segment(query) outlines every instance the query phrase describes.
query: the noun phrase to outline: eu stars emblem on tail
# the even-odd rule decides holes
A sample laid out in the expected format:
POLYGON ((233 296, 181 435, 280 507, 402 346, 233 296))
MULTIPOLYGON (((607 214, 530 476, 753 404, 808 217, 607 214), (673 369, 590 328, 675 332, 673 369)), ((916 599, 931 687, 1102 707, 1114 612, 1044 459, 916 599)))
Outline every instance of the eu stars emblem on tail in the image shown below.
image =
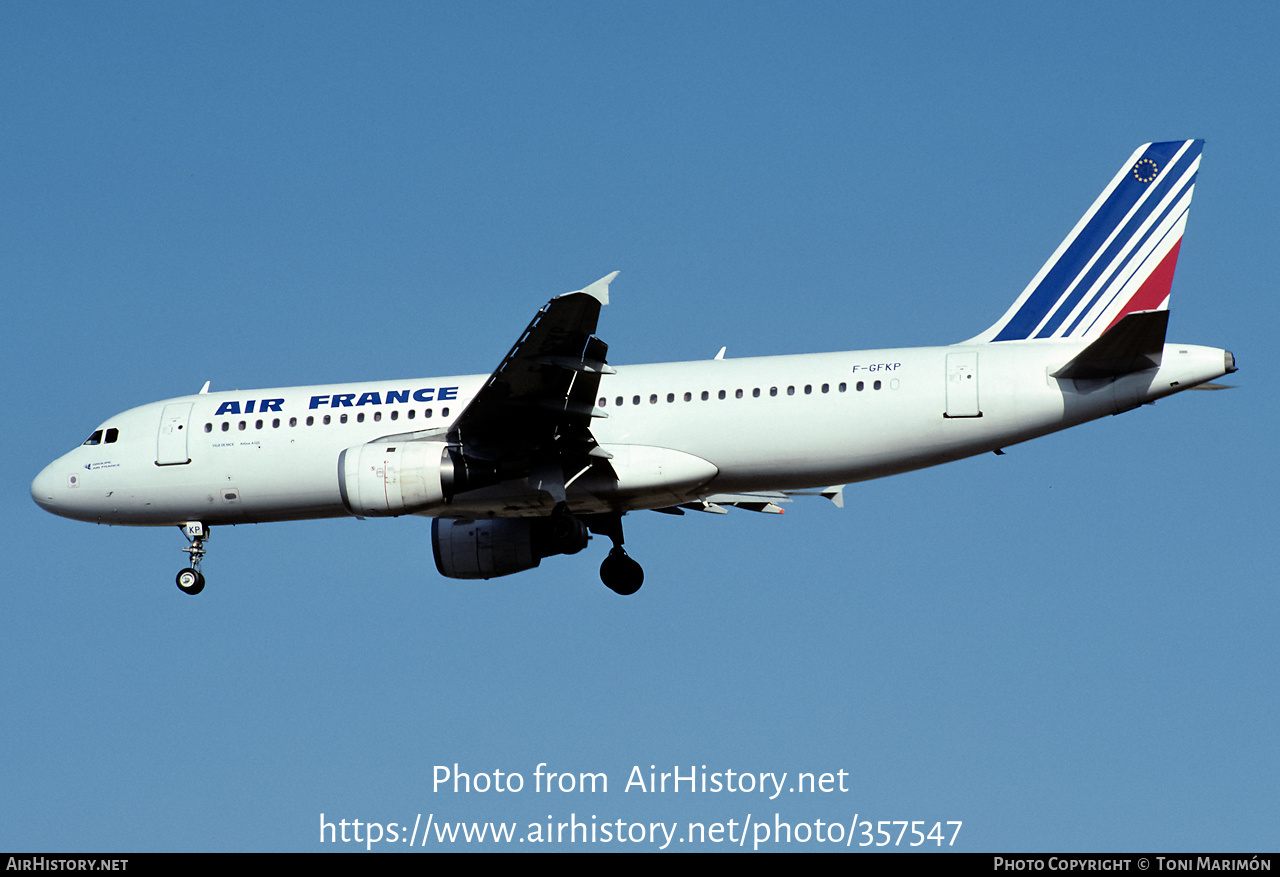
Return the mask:
POLYGON ((1136 179, 1145 184, 1150 182, 1155 179, 1159 172, 1159 167, 1153 159, 1144 157, 1135 164, 1133 169, 1133 173, 1136 179))

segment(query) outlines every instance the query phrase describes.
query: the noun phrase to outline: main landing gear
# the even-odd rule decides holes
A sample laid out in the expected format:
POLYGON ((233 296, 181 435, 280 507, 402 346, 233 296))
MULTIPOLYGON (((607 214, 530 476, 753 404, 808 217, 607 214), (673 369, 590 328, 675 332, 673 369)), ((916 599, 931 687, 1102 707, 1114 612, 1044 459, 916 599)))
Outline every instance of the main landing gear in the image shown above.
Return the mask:
POLYGON ((198 594, 205 588, 205 579, 200 569, 201 561, 206 551, 205 543, 209 536, 209 530, 199 522, 189 522, 181 528, 190 545, 180 550, 189 554, 191 566, 180 571, 176 577, 176 583, 179 589, 185 593, 193 596, 198 594))
POLYGON ((641 565, 629 556, 621 546, 618 545, 612 548, 600 568, 600 575, 603 583, 614 592, 625 596, 633 594, 643 585, 644 575, 641 565))
POLYGON ((626 596, 634 594, 643 585, 644 575, 641 565, 630 557, 623 547, 623 533, 620 514, 593 516, 588 520, 588 526, 591 531, 611 539, 613 546, 600 568, 600 576, 603 583, 617 594, 626 596))

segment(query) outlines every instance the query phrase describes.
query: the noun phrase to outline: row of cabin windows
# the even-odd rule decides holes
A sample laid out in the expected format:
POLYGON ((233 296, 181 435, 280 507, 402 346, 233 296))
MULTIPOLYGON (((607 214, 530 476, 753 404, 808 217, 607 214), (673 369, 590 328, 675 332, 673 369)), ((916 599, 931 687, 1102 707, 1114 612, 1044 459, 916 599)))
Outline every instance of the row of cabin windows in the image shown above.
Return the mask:
MULTIPOLYGON (((331 425, 334 416, 327 414, 321 417, 320 421, 322 425, 331 425)), ((343 413, 338 416, 338 423, 345 424, 349 422, 349 414, 343 413)), ((316 422, 316 416, 306 416, 305 421, 305 426, 313 426, 316 422)), ((289 417, 288 422, 288 427, 295 427, 299 425, 298 417, 289 417)), ((425 420, 433 417, 433 409, 423 409, 422 415, 425 420)), ((417 415, 416 409, 409 409, 406 413, 406 419, 413 420, 417 415)), ((271 422, 271 428, 279 428, 282 424, 281 418, 273 418, 271 422)), ((360 423, 364 422, 366 417, 364 411, 355 415, 355 422, 360 423)), ((382 420, 382 411, 374 411, 372 419, 375 423, 382 420)), ((399 419, 400 412, 392 409, 389 420, 395 421, 399 419)), ((254 429, 264 429, 264 420, 259 419, 254 422, 254 429)), ((230 431, 230 421, 222 421, 221 426, 221 431, 230 431)), ((247 421, 240 420, 238 424, 238 430, 247 430, 247 421)), ((212 432, 214 427, 213 423, 206 423, 204 429, 206 433, 212 432)), ((446 407, 441 410, 441 417, 449 417, 450 408, 446 407)))
MULTIPOLYGON (((811 395, 814 391, 814 385, 806 384, 802 387, 804 395, 811 395)), ((855 390, 860 393, 866 389, 866 384, 863 380, 855 383, 855 390)), ((842 394, 849 389, 845 382, 840 382, 835 389, 842 394)), ((761 387, 751 389, 751 398, 759 398, 762 394, 761 387)), ((824 394, 831 392, 831 384, 824 383, 820 387, 820 392, 824 394)), ((735 389, 733 398, 742 399, 745 395, 744 389, 735 389)), ((775 386, 768 389, 769 396, 774 397, 779 396, 779 388, 775 386)), ((616 396, 614 402, 615 406, 625 405, 625 396, 616 396)), ((881 390, 883 385, 881 380, 875 380, 870 387, 874 390, 881 390)), ((791 396, 796 394, 797 388, 793 385, 786 387, 786 395, 791 396)), ((700 392, 700 399, 707 402, 710 398, 710 392, 705 390, 700 392)), ((689 402, 693 400, 693 392, 684 392, 682 401, 689 402)), ((659 395, 655 393, 649 395, 649 402, 654 405, 659 401, 659 395)), ((676 401, 676 393, 666 393, 666 402, 671 403, 676 401)), ((728 398, 726 390, 720 389, 717 394, 717 398, 723 400, 728 398)), ((599 407, 607 407, 608 397, 599 397, 599 407)), ((633 405, 641 404, 641 395, 634 395, 631 401, 633 405)))
POLYGON ((95 430, 87 440, 82 445, 90 445, 109 444, 114 443, 118 440, 119 432, 118 428, 111 428, 104 430, 95 430))

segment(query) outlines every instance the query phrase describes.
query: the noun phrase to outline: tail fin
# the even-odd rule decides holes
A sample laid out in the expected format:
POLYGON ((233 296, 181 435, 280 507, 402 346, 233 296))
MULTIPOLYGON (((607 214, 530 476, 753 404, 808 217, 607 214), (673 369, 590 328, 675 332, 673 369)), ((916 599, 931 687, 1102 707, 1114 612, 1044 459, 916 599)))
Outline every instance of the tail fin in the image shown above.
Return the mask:
POLYGON ((1019 297, 999 321, 971 341, 980 342, 1052 338, 1093 340, 1127 314, 1138 311, 1167 310, 1170 288, 1203 148, 1202 139, 1144 144, 1132 155, 1019 297))

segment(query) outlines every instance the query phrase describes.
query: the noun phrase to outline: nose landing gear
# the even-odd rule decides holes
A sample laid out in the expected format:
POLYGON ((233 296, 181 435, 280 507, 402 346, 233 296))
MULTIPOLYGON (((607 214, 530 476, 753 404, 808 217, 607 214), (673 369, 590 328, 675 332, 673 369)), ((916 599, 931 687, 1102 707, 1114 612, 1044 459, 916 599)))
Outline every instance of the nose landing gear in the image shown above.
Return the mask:
POLYGON ((199 522, 189 522, 181 528, 189 543, 188 547, 181 549, 189 555, 191 566, 180 571, 176 577, 176 583, 179 589, 185 593, 193 596, 198 594, 205 588, 205 579, 200 569, 201 562, 206 550, 205 543, 209 536, 209 531, 199 522))

